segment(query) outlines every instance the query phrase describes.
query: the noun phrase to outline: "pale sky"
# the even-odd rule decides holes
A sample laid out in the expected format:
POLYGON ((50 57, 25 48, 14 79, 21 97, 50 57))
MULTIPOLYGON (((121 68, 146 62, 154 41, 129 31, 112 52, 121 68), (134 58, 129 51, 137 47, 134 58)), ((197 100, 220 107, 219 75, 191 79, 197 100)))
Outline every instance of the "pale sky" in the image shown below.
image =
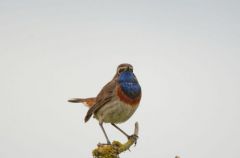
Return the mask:
MULTIPOLYGON (((182 158, 240 158, 240 28, 240 1, 194 0, 175 1, 127 0, 116 1, 104 0, 80 0, 76 1, 46 0, 33 1, 1 0, 0 5, 0 99, 0 158, 84 158, 91 157, 91 151, 100 142, 105 142, 105 138, 96 120, 92 119, 85 124, 83 120, 88 108, 80 104, 70 104, 66 100, 73 97, 94 97, 108 81, 112 79, 119 64, 127 62, 134 66, 134 71, 142 87, 143 97, 139 108, 131 119, 119 126, 130 134, 133 132, 134 122, 138 121, 140 127, 138 145, 120 156, 124 158, 144 158, 148 157, 171 158, 178 154, 182 158)), ((110 125, 104 125, 111 140, 127 141, 125 137, 110 125)))

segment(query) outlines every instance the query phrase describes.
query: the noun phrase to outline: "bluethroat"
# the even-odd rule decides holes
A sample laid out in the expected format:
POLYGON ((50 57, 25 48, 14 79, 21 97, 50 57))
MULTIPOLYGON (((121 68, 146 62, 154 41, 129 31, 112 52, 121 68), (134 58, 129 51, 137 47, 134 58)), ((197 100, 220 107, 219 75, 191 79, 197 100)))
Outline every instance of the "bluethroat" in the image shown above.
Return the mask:
POLYGON ((112 80, 105 85, 96 97, 86 98, 74 98, 67 101, 74 103, 82 103, 88 106, 89 109, 85 117, 85 123, 91 118, 92 114, 94 118, 97 119, 107 141, 107 144, 111 144, 102 123, 110 123, 128 138, 131 137, 116 125, 117 124, 122 123, 126 121, 131 117, 138 107, 141 99, 141 88, 136 77, 133 72, 133 66, 129 64, 121 64, 117 67, 117 71, 112 80))

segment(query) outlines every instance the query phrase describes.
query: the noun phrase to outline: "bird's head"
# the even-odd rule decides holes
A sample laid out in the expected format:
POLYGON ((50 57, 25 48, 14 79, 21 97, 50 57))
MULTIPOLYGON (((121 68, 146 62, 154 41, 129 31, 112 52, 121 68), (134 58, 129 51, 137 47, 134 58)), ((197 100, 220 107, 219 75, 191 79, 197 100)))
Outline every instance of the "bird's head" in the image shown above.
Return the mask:
POLYGON ((125 64, 120 64, 117 68, 117 72, 115 72, 119 75, 124 72, 130 71, 128 72, 133 72, 133 66, 131 64, 123 63, 125 64))

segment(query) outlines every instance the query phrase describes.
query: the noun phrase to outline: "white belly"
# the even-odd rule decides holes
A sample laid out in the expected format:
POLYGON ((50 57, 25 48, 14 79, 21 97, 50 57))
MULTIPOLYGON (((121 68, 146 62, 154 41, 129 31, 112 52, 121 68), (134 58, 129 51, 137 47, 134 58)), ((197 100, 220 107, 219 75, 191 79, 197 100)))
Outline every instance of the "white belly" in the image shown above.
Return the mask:
POLYGON ((129 119, 136 110, 138 106, 137 105, 135 106, 128 105, 118 100, 110 102, 109 103, 105 105, 100 109, 99 109, 95 115, 96 119, 97 119, 101 122, 110 123, 120 123, 124 122, 129 119))

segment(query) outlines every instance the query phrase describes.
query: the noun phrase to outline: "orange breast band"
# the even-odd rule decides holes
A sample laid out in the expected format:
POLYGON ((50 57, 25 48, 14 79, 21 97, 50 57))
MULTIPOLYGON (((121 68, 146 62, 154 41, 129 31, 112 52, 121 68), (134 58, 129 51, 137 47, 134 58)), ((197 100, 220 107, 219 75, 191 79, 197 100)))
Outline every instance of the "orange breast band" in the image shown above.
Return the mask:
POLYGON ((117 95, 121 101, 126 102, 124 103, 128 104, 132 106, 134 106, 138 105, 141 99, 141 95, 140 95, 137 97, 133 99, 129 97, 125 94, 124 93, 121 89, 122 88, 118 85, 116 89, 117 93, 117 95))

